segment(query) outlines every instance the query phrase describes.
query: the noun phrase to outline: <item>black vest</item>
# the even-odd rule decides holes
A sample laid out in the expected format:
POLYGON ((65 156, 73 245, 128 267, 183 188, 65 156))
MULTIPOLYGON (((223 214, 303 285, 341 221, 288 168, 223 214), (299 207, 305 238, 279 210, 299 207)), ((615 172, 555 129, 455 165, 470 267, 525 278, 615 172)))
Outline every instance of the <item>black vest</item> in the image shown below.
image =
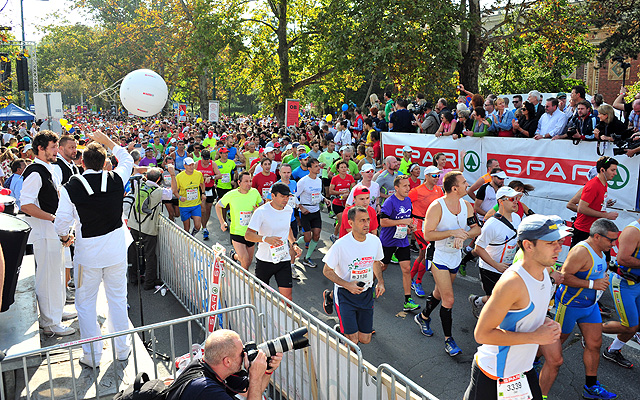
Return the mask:
POLYGON ((58 157, 56 161, 52 164, 55 164, 59 166, 62 172, 62 180, 61 184, 63 185, 67 183, 72 175, 77 174, 79 174, 79 170, 78 170, 77 166, 73 165, 72 169, 68 166, 66 162, 59 157, 58 157))
POLYGON ((39 174, 41 179, 42 183, 38 196, 39 208, 44 211, 51 214, 55 214, 57 209, 59 200, 56 185, 54 184, 52 175, 46 166, 35 162, 28 165, 23 174, 23 178, 25 181, 30 174, 35 173, 39 174))
POLYGON ((124 190, 124 186, 121 177, 112 171, 107 172, 105 171, 99 174, 95 173, 82 175, 86 180, 94 193, 90 195, 78 176, 72 176, 69 181, 64 186, 68 193, 71 201, 75 205, 82 227, 82 238, 98 237, 109 233, 121 227, 122 221, 124 190), (101 191, 102 179, 103 173, 107 175, 106 193, 101 191))

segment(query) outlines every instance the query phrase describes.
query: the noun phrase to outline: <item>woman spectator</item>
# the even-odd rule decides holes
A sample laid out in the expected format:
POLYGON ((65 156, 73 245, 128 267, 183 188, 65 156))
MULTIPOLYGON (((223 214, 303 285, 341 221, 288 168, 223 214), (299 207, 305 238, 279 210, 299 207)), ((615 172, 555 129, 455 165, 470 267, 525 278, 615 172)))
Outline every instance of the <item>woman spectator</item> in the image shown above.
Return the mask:
POLYGON ((412 163, 408 168, 409 176, 410 190, 415 188, 419 186, 422 182, 419 177, 421 172, 420 167, 417 163, 412 163))
POLYGON ((452 113, 448 111, 442 113, 441 117, 442 121, 439 128, 435 133, 435 137, 448 136, 453 134, 455 130, 457 122, 454 118, 452 113))
MULTIPOLYGON (((377 111, 380 107, 380 102, 378 97, 377 94, 373 93, 369 96, 370 103, 372 108, 374 108, 375 107, 377 111)), ((373 112, 372 110, 372 115, 376 115, 373 112)))
POLYGON ((379 110, 381 111, 378 111, 378 118, 379 120, 377 124, 376 128, 383 132, 387 132, 388 130, 388 124, 385 119, 385 113, 383 110, 379 110))
POLYGON ((603 104, 598 109, 598 116, 599 122, 593 132, 597 140, 608 141, 613 141, 613 135, 619 135, 624 139, 631 137, 631 131, 626 128, 628 127, 615 116, 613 107, 609 105, 603 104))
POLYGON ((538 119, 536 118, 536 114, 534 105, 528 101, 524 101, 522 109, 522 116, 516 121, 515 119, 512 123, 513 130, 515 137, 523 137, 534 138, 538 123, 538 119))
POLYGON ((515 119, 512 111, 506 108, 505 102, 503 98, 498 98, 495 103, 497 112, 496 110, 495 116, 493 122, 497 130, 499 137, 510 137, 514 136, 513 131, 512 123, 515 119))
POLYGON ((474 113, 472 117, 474 121, 473 122, 471 130, 464 131, 463 134, 467 136, 483 137, 489 134, 489 129, 491 125, 491 121, 486 118, 486 113, 483 107, 474 107, 474 113))
POLYGON ((357 162, 359 162, 365 158, 366 154, 366 148, 364 144, 361 144, 357 146, 357 154, 355 160, 357 162))
POLYGON ((467 110, 459 110, 458 113, 458 119, 456 123, 455 128, 452 134, 452 137, 454 140, 465 136, 464 135, 463 132, 472 128, 473 119, 472 121, 469 117, 471 112, 467 110))
POLYGON ((445 168, 447 161, 445 153, 442 152, 436 153, 433 159, 433 165, 437 167, 441 171, 439 179, 436 185, 443 186, 443 179, 445 175, 449 172, 453 171, 457 171, 464 172, 464 168, 462 160, 464 160, 466 153, 465 151, 461 151, 460 155, 460 159, 458 161, 459 168, 456 169, 452 168, 445 168))

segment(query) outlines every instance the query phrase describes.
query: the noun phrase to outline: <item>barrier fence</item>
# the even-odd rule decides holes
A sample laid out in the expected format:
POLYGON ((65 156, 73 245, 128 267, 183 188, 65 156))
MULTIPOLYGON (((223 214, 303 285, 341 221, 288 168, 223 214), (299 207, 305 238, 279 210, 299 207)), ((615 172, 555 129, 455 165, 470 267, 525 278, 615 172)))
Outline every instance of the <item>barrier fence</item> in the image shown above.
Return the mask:
MULTIPOLYGON (((189 351, 193 345, 202 342, 203 335, 200 330, 194 331, 192 326, 194 322, 214 316, 225 315, 229 320, 236 314, 250 314, 255 321, 259 318, 257 307, 246 304, 164 322, 88 339, 74 341, 18 354, 5 358, 0 364, 0 376, 3 376, 3 366, 12 363, 21 363, 25 382, 24 394, 18 397, 29 399, 35 398, 66 399, 109 398, 116 392, 133 383, 136 373, 147 372, 152 379, 176 377, 175 358, 190 353, 190 360, 194 356, 189 351), (102 373, 96 368, 83 368, 74 363, 83 344, 105 341, 109 341, 112 353, 112 360, 116 359, 114 340, 123 336, 130 336, 132 341, 132 352, 128 362, 116 362, 108 367, 103 363, 102 368, 107 371, 102 373), (30 385, 30 378, 36 373, 28 370, 28 361, 34 358, 46 361, 47 377, 37 388, 30 385), (163 371, 159 371, 162 360, 155 355, 157 333, 162 333, 163 339, 167 336, 163 330, 167 330, 170 345, 170 361, 163 365, 163 371), (139 332, 147 332, 150 336, 152 365, 148 362, 149 356, 146 350, 140 355, 136 350, 135 342, 139 332), (129 365, 133 360, 133 368, 129 365)), ((244 341, 261 339, 261 329, 254 330, 237 326, 233 328, 244 341)), ((0 400, 6 400, 4 379, 0 379, 0 400)), ((91 359, 95 362, 94 346, 91 346, 91 359)))
MULTIPOLYGON (((209 248, 191 236, 173 222, 161 216, 159 235, 158 258, 161 278, 168 284, 170 290, 189 312, 199 311, 219 307, 227 307, 237 304, 251 304, 255 306, 261 319, 248 315, 223 317, 217 323, 233 329, 262 328, 264 339, 273 339, 301 327, 307 327, 310 346, 304 349, 285 353, 281 365, 272 376, 272 383, 277 392, 275 398, 300 399, 413 399, 434 399, 436 398, 394 369, 384 365, 383 371, 365 361, 358 346, 263 282, 229 258, 221 251, 209 248), (213 305, 210 299, 218 299, 219 304, 213 305)), ((201 320, 201 329, 208 331, 211 327, 211 321, 205 322, 201 320)))

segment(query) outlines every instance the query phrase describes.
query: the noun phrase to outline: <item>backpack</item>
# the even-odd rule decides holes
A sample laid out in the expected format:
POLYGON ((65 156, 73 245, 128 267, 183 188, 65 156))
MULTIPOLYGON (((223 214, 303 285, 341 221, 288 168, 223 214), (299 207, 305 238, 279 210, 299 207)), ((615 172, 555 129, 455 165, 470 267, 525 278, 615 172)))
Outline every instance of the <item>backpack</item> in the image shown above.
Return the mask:
POLYGON ((134 219, 138 222, 142 223, 146 221, 150 217, 161 202, 154 207, 150 207, 150 195, 158 188, 149 186, 145 183, 136 185, 132 185, 132 189, 125 197, 123 201, 123 213, 131 218, 132 210, 134 219), (140 191, 138 200, 137 188, 140 191), (138 220, 138 216, 143 218, 139 221, 138 220))
POLYGON ((150 380, 147 373, 143 372, 137 374, 133 384, 116 394, 113 398, 115 400, 157 400, 166 399, 169 391, 162 380, 158 379, 150 380))
POLYGON ((5 188, 9 189, 10 187, 11 182, 15 174, 12 174, 9 178, 5 180, 3 187, 4 185, 4 189, 5 188))

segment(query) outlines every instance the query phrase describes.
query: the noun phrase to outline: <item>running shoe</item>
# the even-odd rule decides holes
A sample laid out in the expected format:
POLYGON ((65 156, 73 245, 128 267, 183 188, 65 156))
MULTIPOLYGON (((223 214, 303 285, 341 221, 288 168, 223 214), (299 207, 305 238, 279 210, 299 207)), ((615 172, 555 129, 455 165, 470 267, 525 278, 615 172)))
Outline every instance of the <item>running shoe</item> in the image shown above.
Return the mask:
POLYGON ((199 232, 199 229, 197 229, 194 227, 191 232, 191 235, 194 236, 199 232))
POLYGON ((396 264, 400 262, 398 260, 395 255, 394 253, 391 258, 391 262, 393 263, 397 263, 396 264))
POLYGON ((330 290, 327 289, 323 291, 323 308, 326 314, 330 315, 333 313, 334 307, 334 303, 332 293, 330 290))
POLYGON ((296 280, 300 280, 300 277, 297 271, 293 265, 292 266, 292 279, 296 280))
POLYGON ((237 254, 235 250, 233 249, 231 249, 229 254, 229 258, 233 260, 234 261, 238 262, 239 260, 240 259, 236 258, 237 254))
POLYGON ((586 399, 613 399, 617 398, 617 395, 613 393, 608 391, 597 381, 596 384, 590 387, 584 386, 583 391, 582 397, 586 399))
POLYGON ((462 262, 459 267, 459 271, 458 271, 461 276, 467 276, 466 265, 466 263, 462 262))
POLYGON ((633 340, 635 340, 639 345, 640 343, 640 333, 636 333, 633 338, 633 340))
POLYGON ((314 262, 307 258, 304 258, 301 262, 303 266, 310 268, 317 268, 317 266, 314 262))
POLYGON ((607 347, 603 353, 603 357, 608 360, 616 363, 621 366, 625 368, 633 368, 633 363, 628 360, 621 354, 620 350, 611 350, 607 347))
POLYGON ((422 298, 426 296, 426 293, 425 293, 421 284, 422 283, 420 283, 413 281, 411 285, 413 291, 415 292, 416 296, 422 298))
POLYGON ((330 239, 334 244, 338 238, 334 235, 336 234, 331 234, 330 239))
POLYGON ((208 240, 209 238, 209 232, 207 228, 204 228, 203 231, 203 240, 208 240))
POLYGON ((445 351, 452 357, 456 356, 462 352, 460 348, 457 345, 452 337, 451 337, 445 340, 445 351))
POLYGON ((477 300, 479 296, 473 294, 469 294, 468 300, 470 303, 472 308, 472 312, 475 318, 478 319, 481 312, 483 306, 479 306, 476 304, 476 300, 477 300))
POLYGON ((335 213, 331 210, 330 212, 329 210, 328 216, 331 218, 335 218, 335 213))
POLYGON ((412 298, 409 298, 403 305, 403 311, 413 311, 417 310, 421 308, 421 306, 414 302, 412 298))
POLYGON ((421 315, 422 314, 419 314, 415 315, 414 320, 420 327, 421 333, 426 336, 430 337, 433 336, 433 332, 431 328, 430 327, 431 318, 424 319, 421 315))

